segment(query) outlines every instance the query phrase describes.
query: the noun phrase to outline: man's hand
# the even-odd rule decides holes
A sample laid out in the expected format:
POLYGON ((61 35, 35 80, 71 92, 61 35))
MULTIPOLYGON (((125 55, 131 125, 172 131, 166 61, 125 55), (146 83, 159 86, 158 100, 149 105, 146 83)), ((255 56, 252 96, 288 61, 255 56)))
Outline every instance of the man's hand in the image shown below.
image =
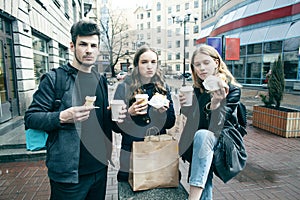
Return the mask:
POLYGON ((65 110, 60 112, 60 117, 59 115, 60 123, 68 123, 81 122, 87 120, 89 117, 90 111, 95 108, 92 106, 77 106, 75 107, 71 107, 65 110))

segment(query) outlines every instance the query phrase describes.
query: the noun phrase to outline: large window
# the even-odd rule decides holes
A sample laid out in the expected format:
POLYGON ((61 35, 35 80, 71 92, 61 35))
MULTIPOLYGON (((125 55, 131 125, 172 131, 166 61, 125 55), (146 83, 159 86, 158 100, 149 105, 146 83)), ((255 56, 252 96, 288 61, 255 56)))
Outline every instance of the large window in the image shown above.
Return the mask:
POLYGON ((297 77, 298 71, 298 52, 296 51, 292 52, 285 52, 283 55, 284 66, 284 70, 285 78, 288 79, 295 79, 300 78, 300 77, 297 77))
POLYGON ((67 57, 68 49, 62 45, 60 43, 59 48, 59 63, 60 67, 62 65, 67 64, 67 57))
POLYGON ((47 42, 45 39, 38 37, 40 36, 34 36, 33 34, 32 39, 33 49, 34 57, 33 55, 34 67, 34 73, 36 84, 37 86, 39 83, 40 79, 43 74, 49 71, 48 58, 48 47, 47 42))
POLYGON ((247 51, 248 55, 251 54, 261 54, 262 52, 262 45, 261 43, 259 44, 252 44, 247 46, 247 51))
POLYGON ((260 84, 261 74, 261 55, 259 56, 248 56, 246 63, 246 83, 251 84, 260 84))

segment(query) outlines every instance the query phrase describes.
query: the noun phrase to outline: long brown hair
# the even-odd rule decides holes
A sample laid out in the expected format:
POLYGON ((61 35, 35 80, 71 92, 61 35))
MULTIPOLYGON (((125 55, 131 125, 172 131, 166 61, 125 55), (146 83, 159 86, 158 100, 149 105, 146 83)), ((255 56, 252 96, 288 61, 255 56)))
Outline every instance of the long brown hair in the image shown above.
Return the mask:
MULTIPOLYGON (((134 97, 135 94, 139 93, 143 93, 141 86, 144 84, 141 82, 138 65, 140 58, 141 55, 146 52, 151 51, 155 53, 157 57, 157 61, 158 59, 158 55, 155 49, 150 47, 146 45, 142 45, 144 46, 140 47, 135 54, 133 61, 134 68, 131 74, 131 77, 132 81, 130 85, 130 91, 132 91, 130 95, 128 96, 133 97, 134 97)), ((165 87, 164 86, 164 82, 161 69, 158 65, 154 76, 152 78, 150 82, 155 84, 156 90, 162 92, 160 93, 166 94, 167 91, 165 87)))
POLYGON ((195 50, 192 56, 191 60, 191 64, 192 74, 194 82, 194 87, 199 88, 200 88, 202 92, 204 91, 203 82, 197 75, 194 69, 194 60, 196 55, 201 53, 209 56, 218 61, 218 68, 217 66, 218 73, 224 74, 226 76, 227 82, 238 87, 242 87, 236 80, 228 69, 227 65, 225 64, 217 50, 213 47, 205 44, 201 44, 198 48, 199 49, 195 50))

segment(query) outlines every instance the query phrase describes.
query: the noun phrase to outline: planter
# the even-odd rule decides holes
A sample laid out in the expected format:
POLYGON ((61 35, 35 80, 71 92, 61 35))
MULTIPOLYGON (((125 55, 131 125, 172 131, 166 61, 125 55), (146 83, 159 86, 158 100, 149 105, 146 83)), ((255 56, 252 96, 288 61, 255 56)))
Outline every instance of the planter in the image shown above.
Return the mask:
POLYGON ((255 105, 254 107, 253 105, 253 126, 270 132, 280 136, 288 138, 291 137, 299 137, 300 135, 300 111, 298 110, 289 108, 281 107, 279 109, 262 106, 255 105))

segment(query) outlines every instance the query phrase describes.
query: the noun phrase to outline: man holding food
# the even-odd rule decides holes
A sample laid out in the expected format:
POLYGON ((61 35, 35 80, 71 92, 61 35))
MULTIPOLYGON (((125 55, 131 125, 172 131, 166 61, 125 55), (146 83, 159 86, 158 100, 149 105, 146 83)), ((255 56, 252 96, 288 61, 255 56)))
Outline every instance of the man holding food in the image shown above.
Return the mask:
POLYGON ((64 93, 58 111, 54 110, 53 105, 55 103, 56 81, 57 75, 52 71, 43 76, 38 89, 33 96, 33 100, 25 115, 25 127, 29 128, 43 130, 48 133, 48 139, 46 144, 47 154, 46 164, 48 168, 48 175, 50 180, 51 192, 50 199, 70 199, 74 200, 89 199, 105 199, 107 176, 107 167, 111 158, 112 144, 111 115, 108 109, 108 92, 106 79, 93 69, 94 64, 99 54, 100 32, 99 28, 96 23, 82 20, 73 25, 70 32, 72 39, 70 43, 70 49, 74 53, 74 57, 72 61, 66 65, 61 66, 62 70, 56 70, 63 73, 64 77, 64 93))

